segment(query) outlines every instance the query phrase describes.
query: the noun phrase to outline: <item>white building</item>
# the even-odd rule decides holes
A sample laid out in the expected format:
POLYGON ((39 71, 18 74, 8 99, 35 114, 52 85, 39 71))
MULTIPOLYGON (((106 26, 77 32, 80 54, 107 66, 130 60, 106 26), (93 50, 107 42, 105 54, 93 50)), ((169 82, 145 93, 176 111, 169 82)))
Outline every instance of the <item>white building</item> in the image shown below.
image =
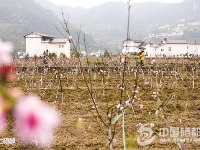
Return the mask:
POLYGON ((135 44, 133 40, 125 40, 127 41, 123 41, 122 45, 123 43, 122 53, 126 53, 124 52, 128 53, 132 53, 136 52, 135 44))
POLYGON ((163 43, 157 44, 148 44, 145 46, 143 47, 147 48, 145 50, 145 56, 148 57, 183 57, 200 56, 200 42, 193 41, 179 40, 168 40, 163 43))
POLYGON ((169 40, 167 41, 165 42, 167 43, 162 44, 157 48, 155 50, 156 55, 162 57, 162 56, 171 57, 184 57, 185 55, 185 57, 189 56, 187 57, 193 56, 191 55, 198 56, 196 55, 200 56, 200 42, 198 42, 192 41, 194 42, 183 40, 169 40))
POLYGON ((69 39, 57 39, 51 36, 35 32, 33 32, 26 34, 24 37, 26 41, 26 55, 27 53, 30 57, 37 56, 42 56, 44 52, 44 51, 48 49, 48 52, 51 53, 57 53, 55 54, 59 57, 61 53, 65 54, 67 58, 70 58, 70 44, 69 39))

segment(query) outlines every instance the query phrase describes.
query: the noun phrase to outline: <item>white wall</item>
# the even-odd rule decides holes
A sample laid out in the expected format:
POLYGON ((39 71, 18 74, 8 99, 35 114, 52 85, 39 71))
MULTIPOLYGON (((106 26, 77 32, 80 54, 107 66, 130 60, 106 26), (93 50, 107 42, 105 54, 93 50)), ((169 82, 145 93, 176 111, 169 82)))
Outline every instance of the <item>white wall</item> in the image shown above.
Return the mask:
POLYGON ((42 42, 40 37, 31 35, 30 37, 29 34, 26 38, 26 54, 29 54, 30 57, 32 57, 36 55, 37 56, 43 56, 44 50, 45 52, 48 48, 49 53, 56 53, 58 57, 59 57, 61 53, 64 53, 68 59, 69 57, 70 59, 70 43, 68 41, 65 43, 54 43, 42 42), (59 45, 63 45, 63 47, 59 47, 59 45))
POLYGON ((33 57, 35 55, 40 56, 41 54, 40 55, 41 43, 41 38, 26 38, 26 54, 29 54, 30 57, 33 57))
POLYGON ((170 57, 183 57, 187 52, 189 57, 190 54, 192 54, 200 56, 200 45, 192 45, 188 44, 184 43, 186 44, 182 43, 184 44, 165 44, 159 47, 155 48, 156 47, 151 47, 150 44, 146 45, 145 48, 146 48, 145 51, 145 55, 147 54, 146 58, 147 57, 156 57, 154 56, 163 57, 163 56, 170 57), (171 51, 169 51, 169 47, 171 47, 171 51))
POLYGON ((59 57, 61 53, 64 53, 68 59, 69 57, 70 59, 70 43, 68 42, 64 43, 45 43, 47 44, 43 43, 42 44, 42 49, 46 50, 46 46, 48 49, 49 53, 57 53, 55 54, 59 57), (64 47, 61 46, 60 48, 59 45, 63 45, 64 47))
POLYGON ((131 52, 134 53, 132 52, 137 52, 134 46, 135 45, 133 41, 125 41, 123 44, 123 48, 122 53, 124 51, 131 52))
POLYGON ((185 53, 191 54, 200 55, 199 52, 200 54, 199 48, 200 50, 200 45, 194 46, 196 45, 190 45, 186 44, 182 43, 184 44, 165 44, 157 48, 147 48, 146 51, 148 52, 148 56, 153 57, 155 57, 155 55, 159 57, 167 56, 168 57, 183 57, 183 55, 187 54, 185 53), (171 46, 171 51, 170 49, 171 46))
POLYGON ((155 54, 155 48, 150 46, 150 44, 148 44, 144 47, 146 48, 144 52, 145 52, 145 57, 155 57, 156 52, 155 54))
POLYGON ((181 57, 187 53, 189 54, 187 55, 191 54, 195 54, 196 56, 199 52, 198 49, 200 48, 199 44, 198 46, 186 44, 166 44, 158 48, 158 53, 157 53, 159 56, 159 53, 164 54, 167 56, 170 56, 181 57), (169 47, 171 47, 171 51, 169 51, 169 47), (161 49, 163 49, 165 50, 161 52, 161 49))
POLYGON ((189 47, 188 44, 184 43, 186 44, 182 43, 184 44, 165 44, 156 49, 156 55, 160 57, 164 57, 162 56, 164 55, 168 57, 181 57, 187 53, 190 53, 188 54, 192 53, 193 49, 193 47, 189 47), (171 46, 171 51, 169 50, 170 48, 171 46))
POLYGON ((199 55, 200 57, 200 45, 188 45, 189 53, 190 54, 199 55))

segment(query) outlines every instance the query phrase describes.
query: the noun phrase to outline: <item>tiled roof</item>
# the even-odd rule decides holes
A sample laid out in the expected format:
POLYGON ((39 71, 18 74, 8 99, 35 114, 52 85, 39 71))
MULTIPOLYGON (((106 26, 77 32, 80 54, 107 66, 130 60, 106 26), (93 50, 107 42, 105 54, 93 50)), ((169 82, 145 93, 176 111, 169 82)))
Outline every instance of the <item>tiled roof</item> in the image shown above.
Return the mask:
POLYGON ((147 45, 148 45, 148 43, 144 41, 142 42, 141 43, 141 44, 136 47, 141 48, 142 48, 147 45))
POLYGON ((200 41, 189 41, 188 44, 193 45, 200 45, 200 41))
POLYGON ((36 32, 31 32, 23 36, 25 37, 31 34, 40 35, 38 36, 45 37, 53 38, 55 37, 44 34, 36 32))
POLYGON ((54 39, 49 42, 51 43, 65 43, 69 40, 67 39, 54 39))
POLYGON ((187 44, 187 41, 185 40, 167 40, 166 43, 169 44, 187 44))
POLYGON ((196 45, 194 44, 200 45, 200 41, 194 41, 196 40, 192 41, 180 40, 169 40, 165 43, 170 44, 185 44, 196 45))

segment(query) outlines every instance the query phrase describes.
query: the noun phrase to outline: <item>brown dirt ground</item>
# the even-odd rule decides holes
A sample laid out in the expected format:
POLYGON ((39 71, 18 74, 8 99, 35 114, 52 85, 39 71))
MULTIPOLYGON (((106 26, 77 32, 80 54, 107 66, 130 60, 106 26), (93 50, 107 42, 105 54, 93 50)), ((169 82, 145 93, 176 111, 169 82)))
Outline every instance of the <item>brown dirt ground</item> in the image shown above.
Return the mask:
MULTIPOLYGON (((140 69, 138 82, 139 90, 137 97, 141 99, 134 102, 134 106, 136 118, 134 116, 130 107, 127 107, 125 117, 125 128, 127 148, 129 150, 137 149, 150 150, 148 149, 157 150, 177 150, 178 146, 173 143, 160 143, 158 137, 151 145, 143 147, 138 145, 136 141, 138 135, 137 130, 139 129, 138 124, 154 123, 156 125, 153 129, 154 133, 158 133, 159 128, 172 126, 177 127, 200 127, 200 74, 199 70, 195 71, 194 83, 194 89, 193 86, 193 74, 189 71, 181 71, 175 75, 174 72, 169 71, 159 72, 158 75, 158 89, 156 82, 156 73, 144 72, 140 69), (157 107, 161 102, 165 102, 157 118, 155 114, 157 107), (160 102, 151 96, 154 91, 158 91, 160 102), (144 84, 145 80, 150 81, 149 85, 144 84), (145 105, 143 109, 138 106, 141 104, 145 105), (177 76, 177 82, 173 86, 173 84, 176 79, 177 76), (178 122, 181 117, 182 123, 178 122), (150 111, 152 115, 148 115, 150 111)), ((61 123, 59 127, 54 133, 55 139, 51 147, 45 149, 52 150, 104 150, 108 149, 107 134, 107 130, 100 121, 95 111, 92 107, 93 105, 84 81, 80 72, 62 72, 62 76, 63 96, 59 88, 58 79, 55 72, 48 72, 46 75, 42 72, 19 72, 16 79, 17 81, 10 84, 10 87, 21 87, 25 93, 34 93, 39 95, 43 101, 55 106, 61 112, 61 123), (79 117, 83 119, 83 123, 78 121, 79 117), (43 81, 41 84, 40 80, 42 76, 43 81)), ((107 123, 107 115, 106 115, 108 106, 119 104, 120 95, 120 91, 117 87, 120 83, 120 72, 108 71, 104 73, 105 79, 104 83, 106 83, 103 89, 102 82, 102 74, 99 72, 92 72, 91 74, 93 87, 93 93, 97 103, 98 108, 104 119, 107 123)), ((116 143, 113 144, 114 148, 118 150, 123 149, 122 132, 121 125, 122 123, 120 118, 117 124, 115 140, 116 138, 116 143)), ((16 138, 16 143, 12 145, 0 145, 0 149, 25 149, 29 150, 34 149, 39 149, 35 145, 29 146, 23 146, 16 138)), ((127 91, 131 92, 135 83, 135 78, 134 71, 127 71, 125 80, 127 91)), ((196 150, 200 149, 200 141, 197 143, 183 143, 182 146, 186 149, 196 150)), ((12 128, 12 121, 10 120, 11 123, 5 133, 0 137, 13 137, 14 135, 12 128)), ((123 101, 128 99, 126 92, 123 96, 123 101)), ((86 73, 87 78, 89 78, 87 71, 86 73)))

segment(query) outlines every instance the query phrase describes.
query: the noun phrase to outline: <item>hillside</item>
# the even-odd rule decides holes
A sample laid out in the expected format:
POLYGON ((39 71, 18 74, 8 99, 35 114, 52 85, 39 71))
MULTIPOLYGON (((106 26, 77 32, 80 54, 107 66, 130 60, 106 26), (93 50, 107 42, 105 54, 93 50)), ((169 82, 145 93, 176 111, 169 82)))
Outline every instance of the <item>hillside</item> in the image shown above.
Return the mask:
MULTIPOLYGON (((0 37, 5 40, 8 40, 13 42, 15 46, 15 51, 24 51, 25 49, 25 41, 23 37, 26 34, 33 31, 40 32, 46 34, 52 35, 56 37, 63 38, 63 37, 57 30, 54 25, 55 25, 64 33, 65 33, 62 29, 59 20, 54 13, 49 10, 43 8, 33 0, 1 0, 0 3, 0 37)), ((69 25, 73 36, 77 36, 77 34, 78 30, 76 29, 71 25, 69 25)), ((91 43, 95 43, 92 37, 87 35, 87 37, 91 43)))
MULTIPOLYGON (((62 21, 61 9, 62 7, 66 18, 69 16, 69 23, 70 31, 75 39, 77 39, 77 34, 81 27, 82 32, 87 33, 86 36, 87 47, 93 51, 105 49, 116 51, 116 49, 120 50, 122 41, 126 39, 127 21, 127 4, 122 2, 110 2, 88 9, 80 8, 73 8, 62 5, 55 5, 47 0, 16 0, 18 1, 10 0, 0 0, 0 37, 6 40, 10 40, 14 42, 16 51, 25 51, 25 40, 22 36, 32 31, 40 32, 46 34, 52 35, 56 37, 63 38, 63 37, 57 30, 54 25, 55 25, 64 33, 60 24, 59 17, 62 21)), ((133 39, 142 39, 146 38, 152 41, 160 41, 163 37, 167 37, 170 39, 179 39, 194 40, 199 38, 200 32, 199 25, 200 27, 200 18, 199 14, 200 10, 200 1, 196 0, 185 0, 184 2, 175 4, 154 2, 136 3, 131 7, 130 24, 130 37, 133 39)), ((83 45, 83 36, 81 36, 81 42, 83 45)))
MULTIPOLYGON (((186 0, 181 3, 164 3, 152 2, 136 3, 131 7, 131 11, 130 34, 132 38, 137 39, 149 38, 150 39, 160 41, 163 37, 161 36, 168 36, 172 39, 190 39, 192 40, 197 37, 194 33, 199 33, 199 29, 192 31, 194 27, 186 24, 200 21, 200 15, 199 17, 200 7, 200 0, 186 0), (182 28, 178 27, 179 24, 183 24, 185 26, 182 28), (162 28, 167 25, 170 25, 170 27, 166 29, 162 28), (151 36, 147 36, 156 34, 157 36, 151 38, 151 36)), ((113 48, 118 45, 126 38, 127 22, 127 4, 122 2, 110 2, 97 6, 93 7, 89 9, 79 8, 73 8, 66 6, 62 5, 54 5, 46 0, 41 1, 39 0, 35 0, 43 7, 53 11, 60 18, 60 10, 62 6, 65 14, 70 16, 70 22, 78 28, 81 24, 84 31, 85 31, 93 36, 98 43, 104 43, 104 48, 113 48)))

